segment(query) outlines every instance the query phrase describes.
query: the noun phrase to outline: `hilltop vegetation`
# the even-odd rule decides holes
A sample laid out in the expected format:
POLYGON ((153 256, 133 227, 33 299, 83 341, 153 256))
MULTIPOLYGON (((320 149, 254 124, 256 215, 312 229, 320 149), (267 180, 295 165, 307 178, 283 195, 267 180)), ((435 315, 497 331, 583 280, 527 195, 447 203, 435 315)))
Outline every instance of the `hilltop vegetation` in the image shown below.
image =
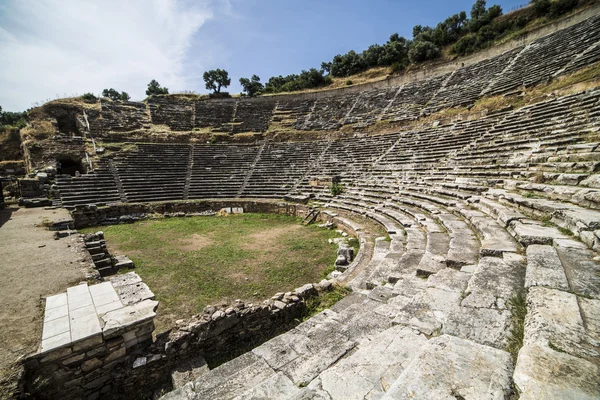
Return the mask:
POLYGON ((346 84, 358 83, 362 79, 345 79, 379 67, 379 77, 384 69, 385 75, 398 73, 444 56, 464 56, 492 46, 497 42, 516 34, 531 25, 544 23, 564 15, 578 7, 591 4, 594 0, 533 0, 529 6, 506 15, 498 4, 487 7, 486 0, 476 0, 468 16, 466 11, 462 11, 447 18, 433 27, 417 25, 413 27, 411 41, 395 33, 391 35, 384 45, 374 44, 361 52, 351 50, 345 54, 339 54, 333 57, 332 61, 321 63, 320 69, 312 68, 299 74, 271 77, 265 85, 264 93, 292 92, 329 86, 340 80, 346 84))

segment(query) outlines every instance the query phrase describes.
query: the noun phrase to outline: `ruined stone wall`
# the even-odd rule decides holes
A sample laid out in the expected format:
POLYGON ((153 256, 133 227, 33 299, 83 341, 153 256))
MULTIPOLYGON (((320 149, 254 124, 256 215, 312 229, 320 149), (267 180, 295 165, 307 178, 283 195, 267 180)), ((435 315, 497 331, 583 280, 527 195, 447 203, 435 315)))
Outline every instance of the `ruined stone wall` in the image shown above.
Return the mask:
POLYGON ((71 212, 74 220, 75 228, 80 229, 86 227, 127 223, 153 217, 176 217, 211 211, 216 211, 228 207, 242 207, 244 212, 255 213, 283 214, 293 216, 305 216, 308 209, 303 205, 281 202, 238 199, 208 200, 146 203, 113 204, 105 207, 85 206, 78 206, 71 212))
POLYGON ((114 369, 151 343, 154 327, 153 314, 151 319, 143 318, 122 329, 116 327, 110 328, 110 319, 106 323, 104 331, 79 341, 74 342, 35 354, 24 361, 25 372, 24 379, 24 392, 41 399, 74 399, 79 398, 96 399, 102 396, 111 397, 110 392, 115 389, 111 383, 114 369))
MULTIPOLYGON (((24 391, 35 398, 48 399, 66 399, 150 399, 156 391, 161 389, 172 390, 171 374, 174 369, 191 361, 208 359, 212 365, 232 359, 250 346, 255 346, 295 326, 306 313, 306 301, 321 292, 331 290, 332 284, 329 280, 317 284, 308 284, 286 293, 279 293, 259 304, 245 304, 239 301, 233 303, 206 307, 203 312, 187 320, 177 320, 177 327, 159 335, 152 342, 153 322, 154 313, 149 314, 149 310, 131 310, 120 312, 140 320, 123 328, 121 323, 115 323, 109 318, 103 328, 103 333, 29 357, 25 360, 24 391)), ((156 304, 150 300, 145 300, 137 305, 156 304)))
POLYGON ((136 357, 132 357, 113 371, 112 378, 115 390, 111 394, 112 398, 122 399, 141 398, 150 398, 157 389, 172 389, 171 373, 178 366, 186 364, 195 359, 206 358, 213 368, 215 363, 227 361, 247 350, 249 345, 253 347, 295 326, 306 312, 306 300, 322 291, 331 288, 331 283, 325 282, 319 285, 308 284, 287 293, 279 293, 260 304, 246 304, 239 302, 206 307, 203 313, 186 320, 178 321, 177 328, 158 336, 155 342, 143 353, 136 357))

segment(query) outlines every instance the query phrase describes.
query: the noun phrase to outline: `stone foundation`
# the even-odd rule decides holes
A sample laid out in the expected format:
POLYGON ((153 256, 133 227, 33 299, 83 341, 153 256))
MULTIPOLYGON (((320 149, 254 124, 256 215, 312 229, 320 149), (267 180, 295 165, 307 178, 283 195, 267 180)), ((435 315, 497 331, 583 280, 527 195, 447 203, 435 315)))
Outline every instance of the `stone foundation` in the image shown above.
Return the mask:
POLYGON ((220 210, 224 208, 243 208, 243 212, 250 213, 261 213, 282 214, 299 217, 304 217, 308 211, 307 206, 274 201, 239 199, 210 200, 127 204, 113 204, 105 207, 87 206, 78 206, 71 212, 73 217, 76 229, 95 226, 129 223, 153 217, 174 217, 203 215, 214 210, 220 210))

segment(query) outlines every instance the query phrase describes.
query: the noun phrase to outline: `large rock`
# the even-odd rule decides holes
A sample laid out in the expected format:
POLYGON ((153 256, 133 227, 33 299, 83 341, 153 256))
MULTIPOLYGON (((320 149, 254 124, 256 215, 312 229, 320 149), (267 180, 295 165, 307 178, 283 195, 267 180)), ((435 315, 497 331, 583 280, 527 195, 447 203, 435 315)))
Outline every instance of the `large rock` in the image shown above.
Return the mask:
POLYGON ((520 349, 514 374, 514 382, 520 393, 520 400, 597 400, 600 392, 600 369, 598 365, 549 348, 538 344, 527 344, 520 349))
POLYGON ((505 254, 505 258, 487 257, 481 258, 474 274, 469 283, 466 291, 467 295, 462 302, 462 306, 478 308, 508 309, 508 301, 518 293, 523 286, 525 271, 524 258, 512 253, 505 254))
POLYGON ((447 335, 443 335, 432 339, 425 345, 419 355, 408 364, 402 373, 382 398, 386 400, 405 399, 452 399, 479 400, 492 399, 505 400, 511 392, 512 361, 509 353, 462 339, 447 335))
POLYGON ((527 268, 525 282, 525 287, 528 288, 532 286, 543 286, 566 291, 570 289, 563 269, 562 264, 555 250, 552 246, 542 245, 530 245, 527 249, 526 253, 527 257, 527 268))

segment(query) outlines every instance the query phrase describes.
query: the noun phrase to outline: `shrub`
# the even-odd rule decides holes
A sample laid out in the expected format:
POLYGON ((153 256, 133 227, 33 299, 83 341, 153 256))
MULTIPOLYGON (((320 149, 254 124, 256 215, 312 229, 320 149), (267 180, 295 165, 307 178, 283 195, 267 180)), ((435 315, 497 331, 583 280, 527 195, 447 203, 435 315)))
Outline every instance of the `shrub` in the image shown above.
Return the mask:
POLYGON ((578 0, 557 0, 551 4, 550 8, 549 13, 552 18, 556 18, 574 9, 578 4, 578 0))
POLYGON ((95 103, 99 100, 98 99, 94 94, 88 92, 81 96, 84 102, 89 103, 95 103))
POLYGON ((104 89, 101 95, 115 101, 128 101, 130 98, 129 94, 125 92, 124 91, 119 93, 118 91, 112 88, 108 89, 104 89))
POLYGON ((395 74, 403 72, 406 68, 406 63, 396 62, 392 64, 391 65, 391 74, 395 74))
POLYGON ((551 1, 549 0, 533 0, 532 2, 532 6, 535 14, 539 16, 542 16, 548 13, 550 9, 551 5, 551 1))
POLYGON ((344 83, 348 86, 353 85, 353 84, 352 80, 348 80, 344 83))
POLYGON ((231 98, 231 96, 229 92, 219 92, 217 93, 211 93, 209 94, 209 98, 231 98))
POLYGON ((332 196, 336 196, 344 192, 345 189, 343 185, 337 182, 335 182, 331 184, 330 188, 330 192, 332 196))
POLYGON ((324 69, 318 70, 313 68, 307 71, 303 70, 300 74, 291 74, 284 77, 280 75, 275 77, 271 77, 265 86, 264 92, 268 93, 289 92, 325 86, 329 85, 333 82, 331 76, 324 76, 324 69))
POLYGON ((411 62, 416 63, 437 58, 440 54, 440 49, 436 45, 431 42, 427 41, 417 41, 412 46, 408 53, 409 58, 411 62))
POLYGON ((27 122, 27 116, 28 118, 27 112, 15 112, 3 111, 1 106, 0 109, 0 126, 13 126, 18 128, 22 128, 26 126, 27 122))
POLYGON ((454 44, 451 49, 451 53, 463 56, 472 53, 477 50, 476 49, 477 42, 477 38, 474 34, 470 34, 463 37, 454 44))

